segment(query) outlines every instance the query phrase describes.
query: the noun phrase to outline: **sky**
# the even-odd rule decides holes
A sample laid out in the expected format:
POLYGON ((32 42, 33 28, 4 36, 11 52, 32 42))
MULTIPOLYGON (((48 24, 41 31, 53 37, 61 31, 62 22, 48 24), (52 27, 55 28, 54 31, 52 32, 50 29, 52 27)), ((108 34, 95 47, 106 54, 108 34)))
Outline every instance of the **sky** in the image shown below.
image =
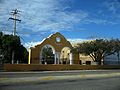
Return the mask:
POLYGON ((21 22, 17 22, 17 35, 19 35, 21 39, 22 44, 27 48, 34 45, 38 43, 45 38, 52 34, 56 32, 59 32, 66 37, 69 41, 73 42, 77 42, 85 40, 93 39, 98 38, 108 38, 106 39, 113 38, 120 38, 120 0, 0 0, 0 31, 2 31, 7 34, 12 34, 13 30, 13 21, 11 20, 7 20, 12 16, 10 12, 15 9, 17 9, 20 11, 18 16, 16 17, 21 20, 21 22))

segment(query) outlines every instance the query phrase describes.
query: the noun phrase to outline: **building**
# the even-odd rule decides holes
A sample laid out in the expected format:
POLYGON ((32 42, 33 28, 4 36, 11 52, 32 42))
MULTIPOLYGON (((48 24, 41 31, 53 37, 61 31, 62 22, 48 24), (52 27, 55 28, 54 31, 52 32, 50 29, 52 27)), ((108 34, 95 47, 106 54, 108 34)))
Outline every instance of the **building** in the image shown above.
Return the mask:
MULTIPOLYGON (((53 34, 46 38, 37 45, 33 47, 32 46, 29 50, 29 59, 28 64, 68 64, 72 65, 72 64, 89 65, 97 65, 97 62, 94 62, 89 56, 85 56, 76 52, 71 52, 72 48, 75 46, 72 42, 72 44, 68 41, 67 40, 65 37, 58 32, 54 34, 53 34), (47 54, 45 54, 45 50, 51 51, 47 54)), ((116 54, 112 55, 111 55, 104 58, 104 62, 102 62, 106 65, 115 65, 120 64, 120 60, 117 56, 116 54)))
POLYGON ((58 32, 54 34, 53 34, 46 38, 39 44, 35 46, 30 48, 29 51, 29 64, 71 64, 69 65, 74 64, 79 64, 79 54, 73 53, 71 52, 72 46, 70 42, 68 41, 67 40, 65 37, 58 32), (43 55, 44 51, 44 48, 47 48, 48 47, 52 50, 52 54, 51 55, 46 57, 46 56, 43 55))

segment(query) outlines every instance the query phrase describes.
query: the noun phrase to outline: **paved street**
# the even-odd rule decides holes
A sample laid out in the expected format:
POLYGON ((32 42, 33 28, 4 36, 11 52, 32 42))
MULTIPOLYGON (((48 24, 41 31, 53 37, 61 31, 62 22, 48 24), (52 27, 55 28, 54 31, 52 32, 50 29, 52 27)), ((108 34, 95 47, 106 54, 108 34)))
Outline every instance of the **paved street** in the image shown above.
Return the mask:
POLYGON ((9 85, 4 85, 0 87, 1 90, 28 90, 26 89, 31 90, 39 90, 37 89, 42 90, 120 90, 120 77, 116 77, 112 78, 108 78, 94 79, 80 79, 70 80, 54 81, 48 82, 36 83, 30 84, 32 83, 28 84, 30 83, 26 84, 21 84, 17 85, 19 84, 9 85))
POLYGON ((54 72, 54 71, 36 72, 0 72, 0 90, 27 90, 25 89, 32 90, 38 89, 43 90, 120 90, 120 70, 86 70, 81 70, 79 71, 60 71, 54 72))
POLYGON ((29 77, 35 77, 50 76, 57 76, 72 75, 78 75, 93 74, 105 74, 114 73, 118 73, 119 72, 120 74, 120 70, 76 70, 72 71, 41 71, 27 72, 0 72, 0 77, 9 78, 14 78, 29 77))

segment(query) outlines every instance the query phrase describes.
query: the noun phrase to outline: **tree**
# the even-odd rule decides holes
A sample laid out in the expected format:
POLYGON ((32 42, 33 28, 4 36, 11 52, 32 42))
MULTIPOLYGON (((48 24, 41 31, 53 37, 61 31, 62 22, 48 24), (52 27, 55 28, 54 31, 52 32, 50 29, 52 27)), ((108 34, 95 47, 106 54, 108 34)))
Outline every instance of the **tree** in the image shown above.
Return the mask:
POLYGON ((0 48, 2 48, 2 42, 3 34, 4 33, 0 32, 0 48))
POLYGON ((101 39, 97 39, 89 42, 79 43, 77 47, 76 48, 79 52, 80 53, 85 55, 89 55, 92 59, 93 61, 98 62, 99 65, 101 65, 101 61, 105 58, 104 57, 115 53, 117 49, 116 43, 118 43, 114 40, 107 40, 101 39))
MULTIPOLYGON (((113 39, 111 41, 114 47, 114 49, 117 55, 118 61, 120 61, 120 40, 119 39, 113 39)), ((120 63, 120 62, 119 63, 120 63)))
MULTIPOLYGON (((15 51, 16 53, 19 49, 20 43, 21 45, 20 40, 18 36, 8 35, 4 35, 2 41, 2 47, 4 51, 3 52, 4 58, 4 62, 7 63, 11 63, 12 56, 12 52, 15 51)), ((17 59, 16 54, 15 52, 15 61, 17 59)))
POLYGON ((21 58, 18 58, 19 62, 22 63, 28 63, 28 52, 24 46, 22 45, 20 45, 19 50, 16 52, 18 56, 16 56, 21 58))
POLYGON ((19 36, 7 35, 3 35, 1 31, 0 34, 0 48, 2 49, 3 55, 4 56, 3 59, 4 63, 11 63, 12 58, 12 54, 13 50, 15 53, 15 57, 14 55, 15 62, 19 61, 23 63, 26 63, 26 61, 28 57, 27 58, 28 53, 25 47, 22 46, 20 40, 19 36))
POLYGON ((54 62, 54 57, 53 52, 51 47, 47 46, 45 46, 42 51, 42 57, 44 58, 45 62, 47 62, 49 64, 53 64, 54 62))

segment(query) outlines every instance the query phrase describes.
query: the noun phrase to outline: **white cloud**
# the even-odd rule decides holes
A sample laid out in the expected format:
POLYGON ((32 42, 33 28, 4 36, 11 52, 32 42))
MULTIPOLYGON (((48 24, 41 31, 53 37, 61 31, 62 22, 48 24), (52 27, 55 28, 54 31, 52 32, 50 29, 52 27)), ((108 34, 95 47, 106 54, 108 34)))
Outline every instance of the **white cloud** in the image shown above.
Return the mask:
POLYGON ((110 1, 107 1, 102 4, 108 9, 108 11, 112 12, 112 14, 116 14, 120 9, 120 1, 118 0, 114 0, 110 1))
POLYGON ((27 49, 31 47, 34 47, 36 45, 42 43, 38 41, 35 42, 28 42, 23 45, 27 48, 27 49))
POLYGON ((8 31, 2 31, 4 35, 5 34, 10 34, 8 35, 14 34, 12 32, 8 31))
POLYGON ((97 9, 96 12, 97 13, 92 13, 91 15, 93 16, 89 16, 85 21, 85 23, 89 24, 90 23, 100 24, 105 25, 112 25, 119 24, 120 14, 120 1, 118 0, 105 0, 99 4, 97 9))
MULTIPOLYGON (((1 8, 0 9, 1 13, 0 14, 0 23, 5 23, 6 23, 10 26, 6 26, 9 29, 7 30, 12 30, 13 28, 13 23, 12 21, 8 21, 8 18, 11 17, 9 14, 12 9, 16 9, 16 8, 20 10, 21 11, 19 16, 18 18, 22 20, 22 22, 17 24, 17 30, 19 31, 23 31, 32 32, 30 33, 36 32, 34 33, 41 31, 45 32, 47 31, 54 32, 58 31, 69 30, 74 27, 74 25, 79 23, 80 24, 87 24, 91 23, 100 24, 115 24, 114 22, 106 20, 107 19, 102 19, 89 16, 88 12, 87 12, 80 10, 73 12, 64 11, 67 9, 65 8, 71 8, 67 6, 65 7, 63 7, 62 4, 58 3, 60 2, 56 0, 8 0, 1 0, 2 2, 0 4, 1 8)), ((105 5, 112 11, 113 10, 114 12, 117 10, 114 10, 116 5, 117 9, 119 7, 118 2, 107 3, 107 1, 105 5), (109 8, 113 8, 111 9, 109 8)), ((4 25, 1 26, 1 24, 0 25, 0 27, 3 27, 4 25)))
POLYGON ((105 19, 92 18, 89 18, 85 20, 86 24, 89 23, 87 24, 92 23, 105 25, 110 24, 112 25, 117 24, 116 22, 105 19))
MULTIPOLYGON (((73 11, 75 12, 70 12, 66 11, 67 8, 71 8, 67 6, 65 7, 61 5, 63 4, 59 3, 59 0, 0 0, 3 2, 0 2, 0 28, 2 27, 3 29, 6 28, 11 31, 12 29, 13 31, 13 21, 9 20, 8 22, 8 18, 11 17, 10 12, 12 9, 16 9, 16 8, 20 10, 21 11, 19 17, 16 17, 22 20, 22 22, 21 23, 17 23, 17 32, 30 32, 27 34, 28 33, 24 33, 24 36, 28 37, 31 35, 29 34, 44 32, 44 33, 49 32, 55 32, 69 30, 75 26, 73 25, 80 24, 88 24, 92 23, 97 24, 116 24, 116 22, 105 19, 99 18, 94 17, 89 15, 90 13, 89 11, 89 13, 85 11, 81 10, 73 11)), ((116 2, 109 2, 111 3, 106 2, 105 7, 110 11, 114 13, 120 10, 120 5, 118 1, 117 3, 117 0, 114 1, 116 2)), ((32 44, 33 46, 38 43, 40 42, 27 42, 29 43, 25 43, 26 48, 27 47, 30 47, 32 44)), ((83 41, 83 39, 67 39, 70 40, 72 42, 76 42, 83 41)), ((103 11, 98 12, 101 14, 102 12, 103 11)), ((120 14, 119 17, 120 19, 120 14)), ((22 35, 21 33, 20 35, 22 35)))
POLYGON ((67 39, 70 43, 75 44, 86 41, 89 41, 91 39, 86 39, 74 38, 70 38, 72 39, 67 39))
POLYGON ((111 0, 109 1, 105 1, 102 5, 104 8, 104 12, 107 12, 106 18, 107 16, 107 18, 110 17, 111 21, 117 23, 115 24, 119 24, 120 14, 120 1, 118 0, 111 0))
MULTIPOLYGON (((6 20, 11 16, 8 14, 12 9, 16 9, 16 8, 20 10, 21 12, 19 13, 21 13, 18 18, 19 18, 23 21, 17 25, 18 27, 17 31, 18 30, 29 30, 34 32, 43 31, 51 31, 53 32, 62 30, 69 29, 76 23, 79 23, 89 15, 86 12, 82 11, 70 13, 68 12, 66 12, 63 10, 67 8, 65 7, 63 8, 57 0, 23 0, 13 0, 7 1, 9 0, 4 0, 0 5, 2 7, 1 10, 5 12, 0 13, 1 15, 1 22, 5 21, 5 17, 6 19, 6 20)), ((11 22, 13 21, 9 22, 7 23, 13 23, 11 22)), ((11 28, 13 27, 8 27, 11 28)))

